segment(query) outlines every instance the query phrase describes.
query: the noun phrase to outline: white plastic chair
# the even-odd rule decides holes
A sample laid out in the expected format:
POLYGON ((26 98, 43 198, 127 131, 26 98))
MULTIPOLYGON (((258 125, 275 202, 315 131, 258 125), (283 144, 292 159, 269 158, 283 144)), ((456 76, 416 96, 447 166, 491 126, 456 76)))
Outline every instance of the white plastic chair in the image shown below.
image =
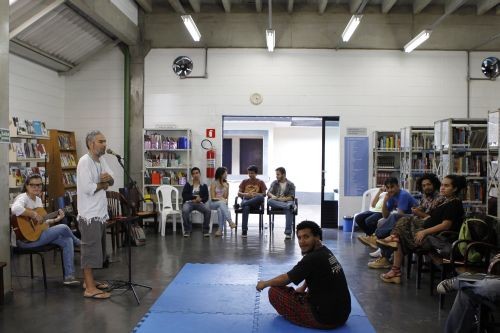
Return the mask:
POLYGON ((161 218, 159 228, 161 232, 161 236, 165 236, 165 228, 168 215, 172 215, 173 231, 175 235, 176 229, 176 216, 179 215, 181 220, 182 231, 184 235, 184 227, 182 221, 182 212, 179 208, 179 193, 178 189, 173 186, 167 185, 163 185, 156 188, 156 193, 158 200, 159 207, 159 211, 161 214, 161 218), (172 192, 174 193, 174 197, 172 196, 172 192))
POLYGON ((371 202, 373 198, 379 190, 379 188, 374 188, 366 190, 363 194, 362 199, 361 209, 360 212, 354 215, 353 220, 353 224, 351 234, 351 240, 353 237, 355 226, 356 221, 355 223, 356 218, 359 213, 364 212, 370 210, 371 202))

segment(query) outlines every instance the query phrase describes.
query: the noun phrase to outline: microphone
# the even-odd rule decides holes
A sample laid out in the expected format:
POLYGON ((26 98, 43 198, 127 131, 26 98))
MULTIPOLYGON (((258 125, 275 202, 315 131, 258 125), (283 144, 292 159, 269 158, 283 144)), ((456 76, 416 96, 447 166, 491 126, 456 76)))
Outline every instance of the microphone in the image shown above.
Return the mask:
POLYGON ((107 154, 110 154, 115 156, 119 159, 123 159, 122 158, 119 154, 116 153, 112 150, 108 148, 106 151, 107 154))

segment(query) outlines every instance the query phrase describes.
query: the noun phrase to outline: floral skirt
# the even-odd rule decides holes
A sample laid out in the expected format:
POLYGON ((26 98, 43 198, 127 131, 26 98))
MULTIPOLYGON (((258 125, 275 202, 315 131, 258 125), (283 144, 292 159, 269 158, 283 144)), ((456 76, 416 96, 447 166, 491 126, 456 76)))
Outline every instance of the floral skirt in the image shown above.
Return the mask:
POLYGON ((399 239, 403 253, 407 254, 409 252, 414 250, 420 246, 415 243, 415 236, 417 232, 423 230, 425 221, 413 216, 408 217, 403 217, 398 220, 391 234, 396 235, 400 238, 399 239))

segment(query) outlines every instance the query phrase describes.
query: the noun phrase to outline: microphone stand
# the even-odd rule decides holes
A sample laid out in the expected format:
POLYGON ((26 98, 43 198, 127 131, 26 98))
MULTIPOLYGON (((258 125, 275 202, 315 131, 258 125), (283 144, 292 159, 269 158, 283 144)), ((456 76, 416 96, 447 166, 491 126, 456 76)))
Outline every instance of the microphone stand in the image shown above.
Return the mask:
MULTIPOLYGON (((128 261, 128 281, 119 280, 115 280, 116 285, 113 284, 111 288, 112 290, 119 289, 125 289, 123 293, 124 293, 130 290, 132 291, 139 306, 140 302, 134 286, 146 288, 151 290, 152 287, 145 285, 133 282, 132 279, 132 264, 131 241, 131 224, 139 219, 137 217, 129 216, 121 222, 126 224, 128 261)), ((129 182, 129 189, 135 187, 142 199, 142 193, 138 189, 135 181, 133 181, 131 177, 125 168, 120 155, 115 155, 125 174, 129 182)), ((127 197, 128 206, 132 206, 129 201, 127 197)))

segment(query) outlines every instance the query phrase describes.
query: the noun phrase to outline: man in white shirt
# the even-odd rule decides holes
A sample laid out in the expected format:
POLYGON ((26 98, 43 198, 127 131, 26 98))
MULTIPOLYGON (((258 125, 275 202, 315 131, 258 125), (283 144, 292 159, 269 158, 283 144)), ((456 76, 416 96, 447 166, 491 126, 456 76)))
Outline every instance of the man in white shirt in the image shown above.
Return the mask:
POLYGON ((109 219, 107 207, 106 190, 114 183, 113 174, 103 158, 106 150, 106 139, 100 131, 93 130, 86 135, 86 145, 88 149, 88 153, 81 157, 78 163, 77 170, 77 190, 78 222, 82 237, 81 254, 81 264, 83 271, 85 286, 84 297, 99 299, 105 299, 110 297, 110 293, 99 290, 98 287, 108 287, 104 284, 98 284, 94 281, 92 268, 102 268, 105 255, 105 237, 106 221, 109 219))

